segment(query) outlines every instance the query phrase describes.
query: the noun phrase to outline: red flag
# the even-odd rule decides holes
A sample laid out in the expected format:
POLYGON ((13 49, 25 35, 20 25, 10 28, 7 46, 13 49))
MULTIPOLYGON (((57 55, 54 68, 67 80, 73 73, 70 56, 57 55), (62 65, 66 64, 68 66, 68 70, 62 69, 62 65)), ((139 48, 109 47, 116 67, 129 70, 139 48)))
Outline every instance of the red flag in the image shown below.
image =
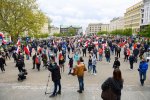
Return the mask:
POLYGON ((21 44, 19 39, 18 38, 17 45, 18 46, 22 45, 21 44))
POLYGON ((26 55, 29 55, 30 53, 29 48, 28 50, 28 46, 26 47, 25 45, 24 47, 24 51, 26 55))

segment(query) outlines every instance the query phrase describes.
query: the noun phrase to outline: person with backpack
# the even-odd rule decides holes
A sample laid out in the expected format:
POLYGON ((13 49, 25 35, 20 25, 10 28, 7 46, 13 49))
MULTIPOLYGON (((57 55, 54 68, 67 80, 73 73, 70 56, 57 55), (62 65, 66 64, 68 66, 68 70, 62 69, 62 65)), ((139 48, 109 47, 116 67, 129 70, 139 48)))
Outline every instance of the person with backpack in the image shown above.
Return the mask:
POLYGON ((99 55, 99 61, 102 61, 103 53, 103 49, 101 48, 100 47, 98 51, 99 55))
POLYGON ((140 80, 142 87, 144 84, 145 79, 146 81, 146 75, 148 68, 148 64, 145 58, 144 57, 140 63, 138 70, 139 72, 140 80))
POLYGON ((52 95, 48 96, 50 97, 54 97, 58 95, 56 94, 61 94, 61 80, 60 82, 61 78, 60 69, 56 62, 55 61, 55 57, 53 56, 51 56, 51 61, 48 67, 48 69, 51 73, 52 80, 54 84, 54 90, 52 94, 52 95), (57 90, 57 86, 59 86, 59 89, 57 93, 57 90))
POLYGON ((121 100, 121 91, 123 88, 123 82, 122 75, 120 69, 116 68, 118 69, 114 69, 113 73, 113 77, 109 77, 101 86, 102 92, 101 96, 103 100, 121 100))
POLYGON ((39 71, 40 71, 41 59, 40 55, 38 54, 40 53, 38 53, 35 60, 36 66, 38 70, 39 71))

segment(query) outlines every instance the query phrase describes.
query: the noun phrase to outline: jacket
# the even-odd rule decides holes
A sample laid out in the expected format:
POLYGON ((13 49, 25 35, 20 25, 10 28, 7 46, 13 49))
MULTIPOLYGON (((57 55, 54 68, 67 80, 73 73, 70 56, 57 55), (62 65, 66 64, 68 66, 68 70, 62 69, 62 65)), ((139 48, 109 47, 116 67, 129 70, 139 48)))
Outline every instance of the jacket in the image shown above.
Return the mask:
POLYGON ((111 78, 109 78, 103 83, 101 87, 104 92, 105 90, 109 89, 109 86, 111 88, 113 92, 118 96, 116 97, 120 97, 121 95, 121 91, 123 87, 123 81, 119 81, 114 79, 110 77, 111 78))
POLYGON ((116 60, 115 62, 114 60, 113 68, 119 68, 120 64, 120 61, 116 60))
POLYGON ((144 61, 140 62, 139 69, 140 72, 145 73, 146 73, 146 72, 148 68, 148 63, 146 62, 142 62, 144 61))
POLYGON ((51 71, 51 75, 52 79, 53 82, 57 81, 61 79, 60 70, 59 65, 58 67, 57 63, 50 63, 49 67, 48 65, 48 70, 51 71))
POLYGON ((78 76, 79 77, 85 76, 84 75, 84 71, 86 71, 87 70, 85 66, 85 64, 81 63, 75 67, 74 70, 74 74, 78 76))

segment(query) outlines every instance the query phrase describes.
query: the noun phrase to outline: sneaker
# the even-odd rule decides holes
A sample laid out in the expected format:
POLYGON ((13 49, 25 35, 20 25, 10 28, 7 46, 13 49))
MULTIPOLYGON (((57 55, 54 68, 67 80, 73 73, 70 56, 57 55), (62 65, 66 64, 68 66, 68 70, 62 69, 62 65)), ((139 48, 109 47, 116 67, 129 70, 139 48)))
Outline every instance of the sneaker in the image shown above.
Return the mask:
POLYGON ((93 74, 96 75, 96 73, 93 74))
POLYGON ((57 96, 53 94, 49 96, 51 98, 57 96))

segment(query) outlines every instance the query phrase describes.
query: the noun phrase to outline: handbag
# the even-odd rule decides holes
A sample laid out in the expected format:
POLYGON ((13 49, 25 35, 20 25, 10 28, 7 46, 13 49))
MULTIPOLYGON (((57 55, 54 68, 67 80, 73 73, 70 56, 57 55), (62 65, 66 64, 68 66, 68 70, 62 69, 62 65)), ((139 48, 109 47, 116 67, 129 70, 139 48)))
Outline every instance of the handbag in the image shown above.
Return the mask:
POLYGON ((104 100, 117 100, 117 96, 112 90, 110 86, 109 89, 108 89, 104 91, 102 91, 101 98, 104 100))

